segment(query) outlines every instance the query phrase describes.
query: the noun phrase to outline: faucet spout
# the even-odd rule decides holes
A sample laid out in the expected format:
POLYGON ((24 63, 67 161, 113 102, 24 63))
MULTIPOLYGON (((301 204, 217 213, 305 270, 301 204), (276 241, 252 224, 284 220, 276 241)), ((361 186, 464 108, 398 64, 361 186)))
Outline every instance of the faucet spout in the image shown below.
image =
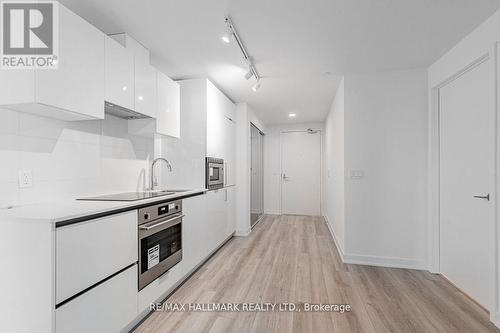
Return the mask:
POLYGON ((169 161, 166 159, 162 157, 161 157, 153 160, 151 164, 150 175, 150 190, 154 190, 154 188, 157 184, 156 178, 154 175, 154 167, 157 162, 161 161, 165 162, 170 173, 171 171, 172 173, 172 167, 169 161))

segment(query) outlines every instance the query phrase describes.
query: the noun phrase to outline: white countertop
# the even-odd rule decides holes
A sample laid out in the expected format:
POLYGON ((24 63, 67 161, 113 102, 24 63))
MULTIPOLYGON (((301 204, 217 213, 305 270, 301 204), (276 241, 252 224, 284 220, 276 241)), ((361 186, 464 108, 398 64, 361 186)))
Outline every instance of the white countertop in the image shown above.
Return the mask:
POLYGON ((96 201, 74 200, 41 203, 28 205, 16 206, 10 209, 4 209, 0 210, 0 220, 21 221, 35 222, 35 221, 55 223, 101 214, 130 208, 131 210, 139 206, 176 199, 182 197, 187 197, 201 194, 208 191, 205 189, 196 189, 176 193, 171 195, 160 196, 148 199, 133 201, 96 201))

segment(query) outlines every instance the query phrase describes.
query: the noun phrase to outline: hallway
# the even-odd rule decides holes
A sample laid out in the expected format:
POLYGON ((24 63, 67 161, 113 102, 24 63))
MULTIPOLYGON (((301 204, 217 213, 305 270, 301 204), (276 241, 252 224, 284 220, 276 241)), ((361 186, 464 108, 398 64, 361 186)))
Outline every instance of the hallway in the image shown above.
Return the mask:
POLYGON ((486 312, 440 276, 423 271, 384 268, 342 264, 326 224, 321 217, 287 216, 271 216, 267 215, 255 228, 249 237, 232 239, 166 301, 170 303, 246 303, 250 302, 297 303, 349 304, 353 311, 344 313, 328 312, 165 312, 158 311, 152 314, 136 329, 135 333, 170 332, 494 332, 500 332, 490 322, 486 312))

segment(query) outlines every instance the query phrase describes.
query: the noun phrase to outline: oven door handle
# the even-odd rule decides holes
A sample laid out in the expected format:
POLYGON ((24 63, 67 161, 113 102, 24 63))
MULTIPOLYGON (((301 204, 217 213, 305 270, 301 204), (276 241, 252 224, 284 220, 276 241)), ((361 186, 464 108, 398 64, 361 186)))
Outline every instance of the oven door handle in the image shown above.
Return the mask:
POLYGON ((182 214, 166 220, 159 222, 155 224, 146 226, 144 225, 140 225, 139 228, 141 230, 145 230, 147 231, 153 229, 157 227, 171 222, 182 218, 186 216, 183 214, 182 214))

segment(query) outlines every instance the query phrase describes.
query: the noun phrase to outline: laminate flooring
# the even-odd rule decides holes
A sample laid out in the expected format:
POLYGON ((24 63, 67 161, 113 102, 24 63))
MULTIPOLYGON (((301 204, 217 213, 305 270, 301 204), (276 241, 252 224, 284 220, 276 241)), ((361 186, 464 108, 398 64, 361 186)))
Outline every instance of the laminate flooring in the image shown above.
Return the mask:
POLYGON ((248 237, 235 237, 223 247, 173 294, 165 302, 172 304, 216 304, 271 303, 282 304, 293 303, 300 311, 242 311, 238 312, 158 311, 149 316, 135 331, 136 333, 199 332, 369 332, 500 332, 489 322, 488 313, 442 277, 425 271, 343 264, 323 218, 304 216, 274 216, 266 215, 248 237), (332 311, 304 312, 305 303, 310 304, 348 304, 352 310, 344 313, 332 311))

